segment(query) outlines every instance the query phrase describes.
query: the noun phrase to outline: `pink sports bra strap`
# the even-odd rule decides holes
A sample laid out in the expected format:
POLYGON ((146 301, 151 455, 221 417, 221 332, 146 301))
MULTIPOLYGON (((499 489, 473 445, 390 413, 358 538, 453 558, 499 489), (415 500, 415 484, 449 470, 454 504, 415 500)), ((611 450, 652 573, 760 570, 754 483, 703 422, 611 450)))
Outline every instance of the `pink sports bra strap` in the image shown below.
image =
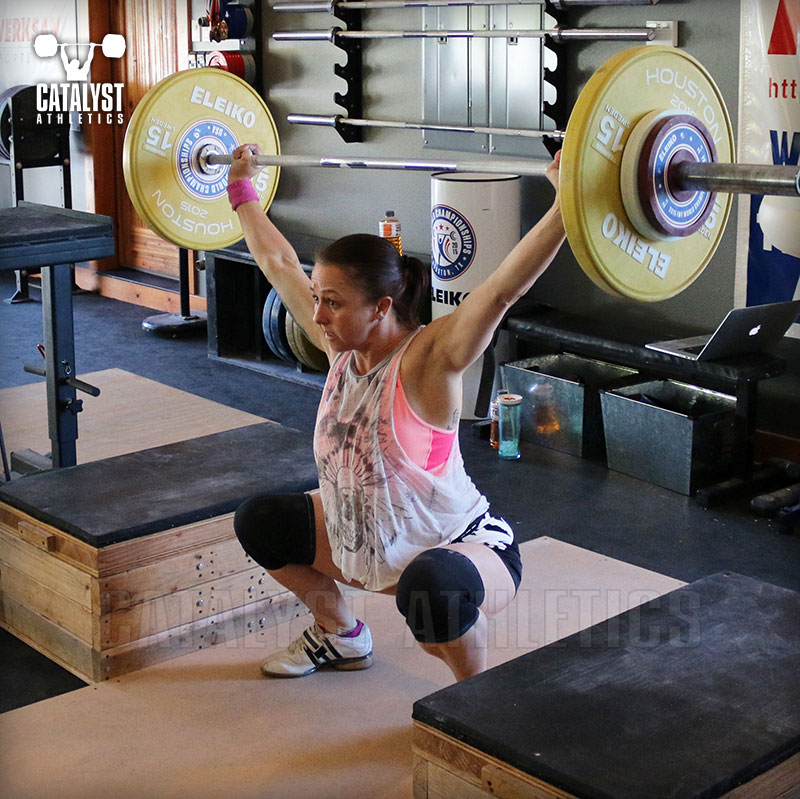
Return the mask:
POLYGON ((450 431, 435 427, 422 420, 410 406, 403 388, 398 371, 398 375, 393 407, 393 411, 395 434, 400 445, 411 461, 426 471, 431 471, 444 464, 450 455, 457 430, 450 431))

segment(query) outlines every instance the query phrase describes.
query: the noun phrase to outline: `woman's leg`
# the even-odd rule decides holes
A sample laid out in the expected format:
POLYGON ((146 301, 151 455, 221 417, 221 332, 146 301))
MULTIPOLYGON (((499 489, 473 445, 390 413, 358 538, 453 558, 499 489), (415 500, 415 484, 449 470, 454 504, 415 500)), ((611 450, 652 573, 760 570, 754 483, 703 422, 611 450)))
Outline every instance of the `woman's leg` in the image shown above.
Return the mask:
POLYGON ((488 660, 488 619, 504 609, 515 596, 516 587, 510 572, 497 553, 484 544, 459 543, 441 547, 452 550, 469 559, 478 571, 484 587, 484 597, 478 608, 478 617, 474 625, 457 639, 438 643, 419 642, 423 650, 441 659, 448 665, 457 681, 465 679, 486 670, 488 660))
POLYGON ((330 632, 340 634, 351 630, 358 624, 335 581, 347 582, 333 562, 319 492, 314 491, 307 494, 277 498, 269 495, 254 498, 237 511, 235 522, 236 532, 246 552, 266 569, 282 585, 294 593, 309 609, 317 622, 330 632), (309 512, 305 499, 310 499, 313 512, 309 512))
POLYGON ((335 581, 348 583, 333 562, 319 491, 309 492, 313 503, 315 527, 315 554, 313 563, 309 566, 291 564, 270 573, 276 580, 294 593, 309 608, 316 622, 331 632, 341 634, 350 631, 358 624, 335 581))
POLYGON ((340 571, 333 563, 320 500, 317 494, 290 494, 286 495, 263 495, 249 500, 237 509, 234 519, 234 527, 244 550, 257 562, 267 569, 274 578, 307 605, 316 623, 307 628, 287 647, 272 653, 261 665, 263 674, 276 677, 303 677, 325 666, 340 670, 360 670, 370 667, 372 660, 372 640, 369 628, 354 617, 336 584, 337 580, 345 582, 340 571))

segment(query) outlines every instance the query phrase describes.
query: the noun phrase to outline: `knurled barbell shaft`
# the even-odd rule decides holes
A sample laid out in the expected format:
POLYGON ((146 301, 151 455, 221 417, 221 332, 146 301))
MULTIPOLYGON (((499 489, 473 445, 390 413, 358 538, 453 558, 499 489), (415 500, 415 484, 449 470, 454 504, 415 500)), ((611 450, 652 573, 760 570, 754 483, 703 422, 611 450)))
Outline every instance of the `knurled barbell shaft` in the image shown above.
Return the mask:
POLYGON ((678 164, 670 172, 674 171, 677 185, 684 189, 703 189, 733 194, 754 194, 796 196, 800 195, 800 171, 796 166, 786 165, 769 165, 722 163, 703 163, 686 161, 678 164))
MULTIPOLYGON (((800 171, 793 166, 716 163, 706 164, 683 162, 674 167, 676 183, 681 188, 692 188, 736 194, 755 194, 800 196, 800 171)), ((468 172, 498 174, 515 174, 529 176, 543 176, 549 162, 541 159, 517 160, 494 160, 489 163, 481 161, 428 161, 401 159, 324 157, 295 155, 260 155, 253 156, 253 163, 257 166, 350 168, 355 169, 379 169, 436 172, 468 172)), ((204 159, 211 165, 230 165, 233 161, 233 155, 211 152, 204 159)))
MULTIPOLYGON (((497 174, 513 174, 531 176, 543 176, 549 163, 544 160, 508 161, 494 160, 490 163, 475 161, 458 162, 446 161, 426 161, 405 159, 324 157, 295 155, 270 155, 260 154, 251 158, 255 166, 348 168, 355 169, 379 169, 436 172, 471 172, 497 174)), ((213 165, 232 164, 233 155, 212 152, 205 157, 207 163, 213 165)))

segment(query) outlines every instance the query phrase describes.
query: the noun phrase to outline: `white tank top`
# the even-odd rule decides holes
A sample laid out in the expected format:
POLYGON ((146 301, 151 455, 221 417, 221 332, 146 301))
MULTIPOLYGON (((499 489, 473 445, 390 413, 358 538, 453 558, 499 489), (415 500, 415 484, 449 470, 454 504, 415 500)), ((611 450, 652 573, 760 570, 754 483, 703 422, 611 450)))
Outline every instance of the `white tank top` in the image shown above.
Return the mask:
POLYGON ((429 473, 409 459, 398 442, 393 425, 393 405, 400 360, 416 331, 394 352, 363 376, 356 373, 353 350, 338 354, 330 367, 317 415, 314 440, 314 452, 319 474, 320 492, 333 559, 346 579, 356 580, 372 591, 394 585, 407 564, 422 551, 448 542, 462 533, 471 521, 488 510, 489 504, 465 472, 457 436, 446 463, 429 473))

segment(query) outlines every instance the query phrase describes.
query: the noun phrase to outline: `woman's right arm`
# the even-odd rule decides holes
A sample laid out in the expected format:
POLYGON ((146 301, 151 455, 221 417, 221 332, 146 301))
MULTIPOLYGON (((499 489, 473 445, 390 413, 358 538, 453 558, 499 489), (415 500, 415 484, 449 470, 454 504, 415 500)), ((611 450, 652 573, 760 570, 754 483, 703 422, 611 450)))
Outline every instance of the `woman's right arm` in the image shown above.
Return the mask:
MULTIPOLYGON (((297 323, 301 326, 314 345, 327 352, 326 342, 313 318, 314 308, 310 279, 304 271, 292 246, 269 219, 257 201, 242 202, 236 210, 248 249, 262 272, 277 292, 297 323)), ((229 184, 241 179, 251 179, 260 170, 249 163, 250 156, 261 151, 257 145, 241 145, 233 151, 234 160, 229 171, 229 184)))

